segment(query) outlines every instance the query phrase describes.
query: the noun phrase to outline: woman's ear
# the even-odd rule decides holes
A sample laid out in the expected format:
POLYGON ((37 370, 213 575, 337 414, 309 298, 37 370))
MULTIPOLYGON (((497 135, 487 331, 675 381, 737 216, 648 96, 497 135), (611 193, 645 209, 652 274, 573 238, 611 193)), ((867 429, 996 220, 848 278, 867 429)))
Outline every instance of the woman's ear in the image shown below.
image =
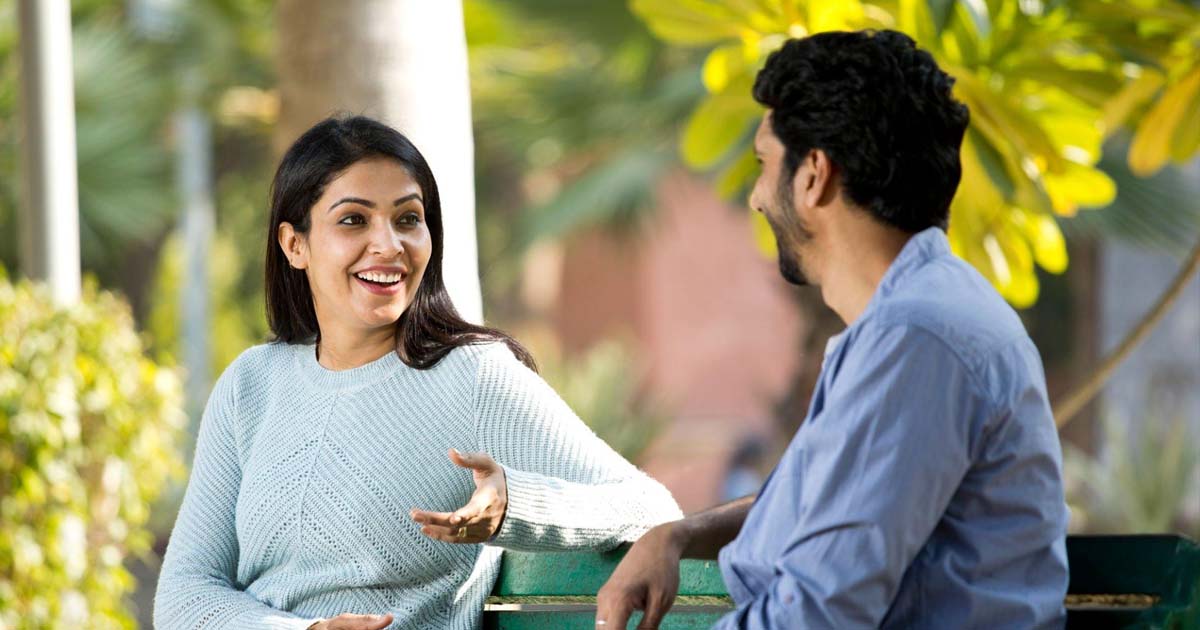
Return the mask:
POLYGON ((281 222, 278 228, 277 238, 279 246, 288 260, 291 267, 300 270, 307 268, 308 264, 308 250, 305 235, 296 231, 290 222, 281 222))

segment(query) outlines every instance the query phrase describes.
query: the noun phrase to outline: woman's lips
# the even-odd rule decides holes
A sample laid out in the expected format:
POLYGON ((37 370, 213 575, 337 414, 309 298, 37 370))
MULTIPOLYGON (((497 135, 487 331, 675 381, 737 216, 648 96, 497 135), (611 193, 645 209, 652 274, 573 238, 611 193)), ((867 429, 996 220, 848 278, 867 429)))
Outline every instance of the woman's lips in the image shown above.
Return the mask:
POLYGON ((364 280, 353 275, 355 281, 366 290, 377 295, 395 295, 399 293, 405 285, 406 275, 392 285, 384 285, 364 280))

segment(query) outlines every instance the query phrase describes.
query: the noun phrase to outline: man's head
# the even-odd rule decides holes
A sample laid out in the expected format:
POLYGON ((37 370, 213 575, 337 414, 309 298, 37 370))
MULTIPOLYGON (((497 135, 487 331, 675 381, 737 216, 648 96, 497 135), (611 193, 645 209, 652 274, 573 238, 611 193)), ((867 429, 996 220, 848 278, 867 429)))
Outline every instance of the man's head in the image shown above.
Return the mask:
POLYGON ((943 72, 928 53, 918 49, 907 35, 887 30, 824 33, 788 42, 769 57, 754 84, 754 98, 768 109, 755 137, 755 148, 764 167, 750 199, 753 207, 765 213, 779 244, 781 273, 792 283, 805 284, 812 279, 811 242, 821 238, 823 222, 838 219, 814 209, 847 206, 849 212, 865 212, 880 226, 912 234, 931 226, 947 228, 950 204, 961 177, 959 151, 969 117, 967 108, 951 96, 952 78, 943 72))

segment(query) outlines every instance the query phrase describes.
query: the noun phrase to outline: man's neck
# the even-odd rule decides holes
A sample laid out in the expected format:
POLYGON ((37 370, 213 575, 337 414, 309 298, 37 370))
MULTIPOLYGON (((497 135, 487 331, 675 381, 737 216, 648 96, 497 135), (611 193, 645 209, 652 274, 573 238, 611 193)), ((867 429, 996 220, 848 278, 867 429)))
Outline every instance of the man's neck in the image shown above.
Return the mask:
POLYGON ((337 371, 355 368, 364 365, 382 357, 388 353, 396 351, 395 327, 387 327, 377 330, 341 330, 336 327, 322 327, 320 340, 317 348, 319 364, 327 369, 337 371))
POLYGON ((848 326, 854 323, 866 309, 888 269, 912 235, 898 230, 880 226, 868 217, 862 217, 858 221, 852 222, 833 232, 826 255, 826 263, 821 280, 822 299, 848 326))

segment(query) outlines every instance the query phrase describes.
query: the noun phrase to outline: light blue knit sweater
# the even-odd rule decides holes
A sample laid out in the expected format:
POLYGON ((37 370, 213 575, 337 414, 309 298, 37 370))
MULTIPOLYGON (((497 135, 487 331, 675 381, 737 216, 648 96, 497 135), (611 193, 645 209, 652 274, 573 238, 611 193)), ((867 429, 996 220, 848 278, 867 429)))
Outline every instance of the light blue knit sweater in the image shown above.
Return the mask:
POLYGON ((304 629, 317 620, 344 613, 395 614, 393 628, 474 630, 480 626, 482 605, 496 578, 502 548, 525 550, 607 549, 637 538, 652 525, 681 517, 670 492, 619 456, 592 432, 547 385, 499 343, 457 348, 430 370, 410 369, 393 353, 361 367, 334 373, 318 365, 312 345, 275 344, 254 347, 241 355, 218 380, 202 420, 190 482, 166 552, 155 599, 154 622, 159 630, 212 629, 304 629), (475 489, 469 471, 454 466, 446 456, 449 448, 486 452, 505 467, 509 507, 501 530, 492 545, 451 545, 426 538, 408 517, 411 507, 449 512, 465 504, 475 489))

